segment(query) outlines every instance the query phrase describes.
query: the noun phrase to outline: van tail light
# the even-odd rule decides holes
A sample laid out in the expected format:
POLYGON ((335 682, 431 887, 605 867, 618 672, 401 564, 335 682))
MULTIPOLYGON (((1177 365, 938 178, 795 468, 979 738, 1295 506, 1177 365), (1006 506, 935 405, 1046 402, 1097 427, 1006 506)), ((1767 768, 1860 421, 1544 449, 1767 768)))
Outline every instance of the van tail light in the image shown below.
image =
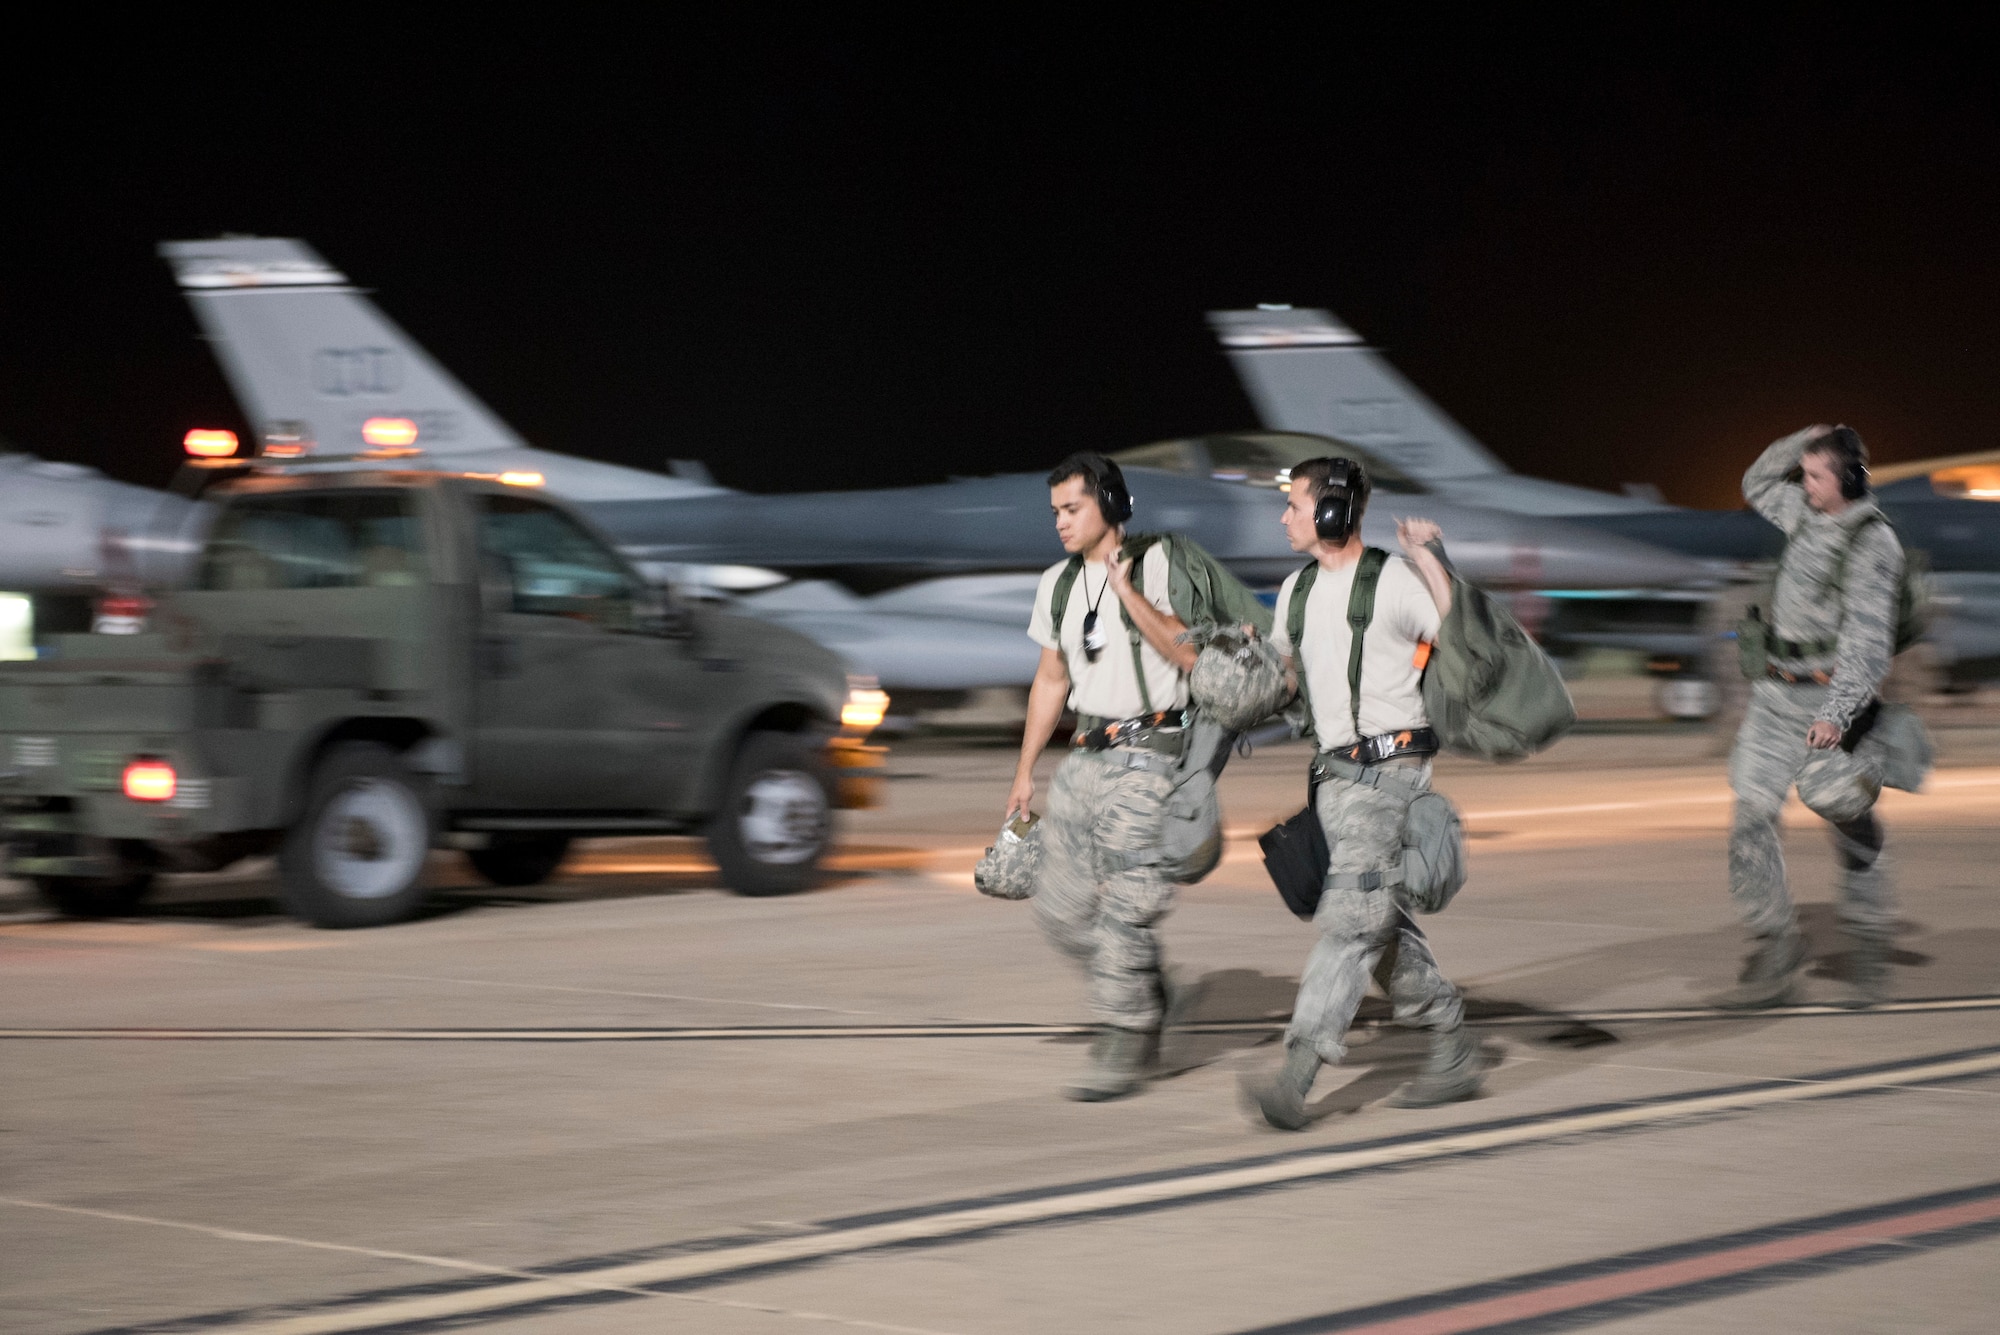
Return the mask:
POLYGON ((139 758, 128 763, 123 773, 123 789, 126 796, 137 801, 164 802, 173 798, 177 789, 177 774, 170 764, 157 759, 139 758))

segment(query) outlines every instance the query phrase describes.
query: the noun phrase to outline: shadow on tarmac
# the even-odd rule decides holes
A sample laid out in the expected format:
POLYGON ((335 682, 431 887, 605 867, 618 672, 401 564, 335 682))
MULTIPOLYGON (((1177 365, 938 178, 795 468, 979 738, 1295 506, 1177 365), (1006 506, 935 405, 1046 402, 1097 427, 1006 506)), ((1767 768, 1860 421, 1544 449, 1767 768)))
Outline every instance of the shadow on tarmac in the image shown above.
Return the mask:
MULTIPOLYGON (((1628 981, 1643 976, 1681 980, 1692 972, 1733 975, 1743 945, 1737 932, 1726 930, 1631 942, 1572 955, 1506 979, 1509 988, 1545 995, 1587 995, 1600 990, 1606 978, 1628 981)), ((1638 1051, 1655 1045, 1690 1046, 1765 1029, 1787 1018, 1749 1013, 1702 1021, 1621 1024, 1615 1030, 1579 1020, 1564 1011, 1487 994, 1466 996, 1466 1019, 1474 1025, 1506 1019, 1510 1037, 1521 1043, 1577 1051, 1611 1044, 1638 1051), (1546 1026, 1521 1021, 1540 1018, 1546 1026)), ((1428 1053, 1427 1035, 1395 1026, 1388 1001, 1373 994, 1362 1001, 1349 1037, 1350 1051, 1341 1069, 1356 1073, 1309 1106, 1313 1121, 1354 1114, 1381 1099, 1418 1071, 1428 1053)), ((1235 968, 1209 973, 1196 1021, 1282 1021, 1288 1018, 1299 980, 1235 968)), ((1812 978, 1851 982, 1853 954, 1833 904, 1817 903, 1799 906, 1800 923, 1808 944, 1806 972, 1812 978)), ((1261 1046, 1276 1048, 1281 1032, 1195 1033, 1178 1033, 1168 1048, 1169 1065, 1156 1079, 1170 1079, 1261 1046)), ((1926 942, 1954 959, 2000 960, 2000 932, 1977 930, 1950 934, 1926 942)), ((1889 957, 1896 970, 1933 967, 1938 955, 1897 947, 1889 957)), ((1517 1066, 1510 1076, 1515 1087, 1557 1077, 1561 1067, 1517 1066)), ((1898 935, 1922 934, 1922 926, 1906 921, 1899 924, 1898 935)), ((1490 1064, 1499 1054, 1486 1044, 1490 1064)))

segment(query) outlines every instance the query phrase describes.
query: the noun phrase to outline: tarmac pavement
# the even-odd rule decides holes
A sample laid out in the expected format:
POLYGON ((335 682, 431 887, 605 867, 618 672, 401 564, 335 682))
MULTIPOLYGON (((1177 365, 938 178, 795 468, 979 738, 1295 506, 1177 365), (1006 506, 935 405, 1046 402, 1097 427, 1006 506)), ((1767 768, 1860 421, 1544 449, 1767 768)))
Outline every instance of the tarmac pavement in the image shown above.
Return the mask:
POLYGON ((320 933, 275 915, 267 866, 171 881, 146 917, 107 923, 53 922, 16 897, 0 919, 0 1328, 10 1332, 411 1330, 800 1332, 1669 1330, 1990 1331, 2000 1288, 2000 730, 1941 732, 1942 766, 1925 795, 1890 794, 1884 808, 1905 917, 1892 972, 1899 1008, 1846 1011, 1829 848, 1809 814, 1792 809, 1786 844, 1813 956, 1806 1006, 1745 1018, 1714 1015, 1702 999, 1731 982, 1743 946, 1725 890, 1726 783, 1706 735, 1673 729, 1580 736, 1519 767, 1441 763, 1437 781, 1467 813, 1473 879, 1450 910, 1422 921, 1496 1063, 1483 1098, 1429 1112, 1389 1109, 1381 1099, 1421 1061, 1422 1043, 1366 1007, 1347 1069, 1322 1075, 1311 1129, 1285 1136, 1245 1115, 1236 1082, 1269 1064, 1312 933, 1280 905, 1257 860, 1254 835, 1303 804, 1304 751, 1288 744, 1234 762, 1223 783, 1231 850, 1215 876, 1185 892, 1164 930, 1171 962, 1209 981, 1197 1023, 1170 1044, 1164 1071, 1139 1097, 1103 1105, 1067 1104, 1055 1092, 1082 1061, 1082 980, 1038 938, 1027 906, 978 897, 969 868, 997 828, 1013 754, 1006 746, 924 740, 895 747, 888 805, 853 817, 827 887, 785 900, 727 896, 691 840, 597 841, 543 888, 497 892, 440 855, 436 912, 393 929, 320 933))

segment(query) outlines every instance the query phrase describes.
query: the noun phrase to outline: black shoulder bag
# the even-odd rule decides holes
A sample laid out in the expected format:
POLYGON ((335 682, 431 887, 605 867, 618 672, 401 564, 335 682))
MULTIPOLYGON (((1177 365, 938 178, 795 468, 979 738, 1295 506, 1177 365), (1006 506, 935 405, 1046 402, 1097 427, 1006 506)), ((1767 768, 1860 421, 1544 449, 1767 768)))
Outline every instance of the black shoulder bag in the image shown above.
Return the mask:
MULTIPOLYGON (((1302 920, 1312 920, 1321 898, 1330 864, 1330 849, 1316 810, 1316 781, 1309 778, 1307 807, 1259 837, 1265 867, 1288 908, 1302 920)), ((1353 716, 1359 736, 1359 684, 1363 637, 1373 615, 1376 587, 1388 553, 1372 548, 1364 550, 1349 599, 1348 618, 1352 636, 1348 674, 1353 716)), ((1302 648, 1306 598, 1314 584, 1318 568, 1316 561, 1303 567, 1294 585, 1287 609, 1287 623, 1301 694, 1307 690, 1302 648)))

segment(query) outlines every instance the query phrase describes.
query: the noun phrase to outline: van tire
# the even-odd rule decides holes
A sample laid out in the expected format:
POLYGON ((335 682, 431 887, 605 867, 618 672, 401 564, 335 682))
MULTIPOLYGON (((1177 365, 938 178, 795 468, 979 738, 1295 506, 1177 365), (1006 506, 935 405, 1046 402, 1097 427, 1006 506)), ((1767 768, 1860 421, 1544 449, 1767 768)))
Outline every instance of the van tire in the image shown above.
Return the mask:
POLYGON ((325 929, 383 925, 411 917, 427 896, 423 881, 434 825, 425 780, 404 766, 397 752, 377 743, 349 742, 329 748, 313 769, 301 818, 285 833, 278 855, 282 901, 290 915, 325 929))
POLYGON ((492 885, 504 887, 521 887, 539 884, 549 879, 559 867, 569 851, 571 838, 568 834, 517 838, 496 837, 487 848, 466 851, 467 858, 477 872, 492 885))
POLYGON ((707 844, 727 887, 739 894, 758 897, 793 893, 807 889, 819 880, 821 861, 833 838, 833 779, 817 739, 809 735, 759 731, 745 736, 707 831, 707 844))

